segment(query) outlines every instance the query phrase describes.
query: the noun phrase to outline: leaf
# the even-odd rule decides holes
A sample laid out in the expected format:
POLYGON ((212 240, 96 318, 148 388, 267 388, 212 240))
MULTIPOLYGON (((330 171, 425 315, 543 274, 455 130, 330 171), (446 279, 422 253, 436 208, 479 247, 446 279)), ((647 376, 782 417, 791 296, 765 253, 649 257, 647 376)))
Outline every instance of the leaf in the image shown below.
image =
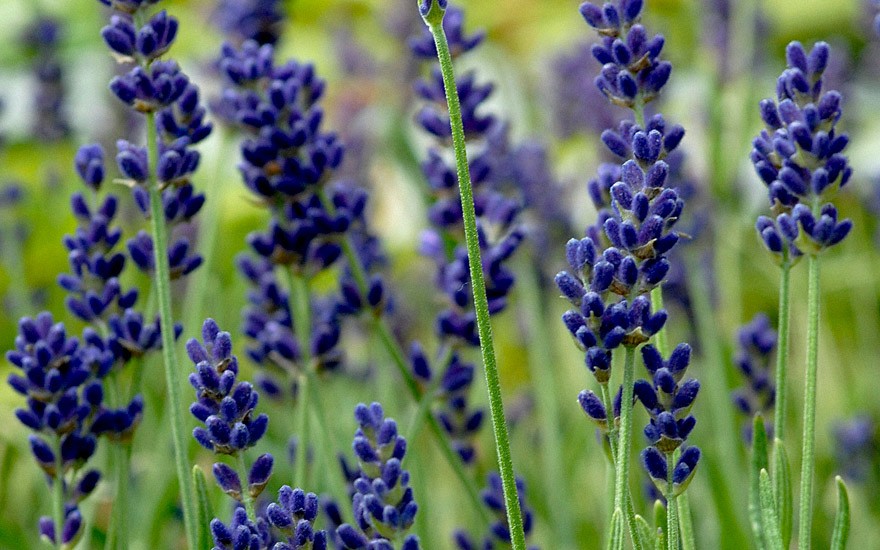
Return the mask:
POLYGON ((760 471, 768 469, 769 465, 767 445, 767 437, 763 418, 760 413, 753 418, 752 445, 752 453, 749 476, 749 514, 755 545, 760 550, 764 550, 769 547, 765 539, 766 534, 761 507, 760 482, 760 471))
POLYGON ((198 465, 193 467, 192 474, 197 500, 197 515, 196 519, 197 539, 197 548, 207 548, 211 545, 208 540, 208 527, 210 522, 214 517, 213 509, 208 497, 207 484, 204 473, 198 465))
POLYGON ((651 541, 656 538, 656 534, 645 518, 637 514, 635 517, 640 539, 644 542, 651 541))
POLYGON ((838 491, 838 508, 834 524, 830 548, 833 550, 844 550, 846 546, 849 535, 850 527, 850 509, 848 493, 845 483, 840 476, 836 476, 836 480, 838 491))
POLYGON ((789 548, 792 536, 793 522, 793 503, 790 464, 783 441, 777 438, 774 442, 774 451, 773 455, 774 463, 773 475, 772 479, 776 506, 784 548, 789 548))
POLYGON ((775 507, 773 489, 769 474, 765 468, 759 471, 759 481, 760 497, 762 520, 765 531, 765 541, 768 549, 773 550, 783 550, 783 543, 779 528, 779 523, 777 513, 775 507))
POLYGON ((666 550, 667 545, 665 529, 667 524, 667 510, 661 500, 656 500, 654 504, 654 525, 656 526, 655 547, 658 550, 666 550))
POLYGON ((610 534, 608 542, 608 546, 609 550, 623 550, 624 546, 625 534, 623 514, 621 508, 615 508, 615 509, 612 515, 610 527, 610 534))

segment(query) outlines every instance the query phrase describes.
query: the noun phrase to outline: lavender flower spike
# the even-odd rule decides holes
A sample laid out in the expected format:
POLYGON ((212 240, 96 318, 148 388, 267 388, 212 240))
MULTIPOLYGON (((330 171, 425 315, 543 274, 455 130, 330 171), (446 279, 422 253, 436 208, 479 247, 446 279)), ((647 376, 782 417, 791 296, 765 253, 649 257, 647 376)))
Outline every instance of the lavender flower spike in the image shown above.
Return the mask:
MULTIPOLYGON (((360 466, 360 476, 354 482, 355 493, 352 498, 355 525, 344 524, 337 529, 337 534, 346 549, 354 550, 367 549, 392 549, 390 541, 400 539, 412 525, 418 508, 409 485, 409 472, 402 469, 401 464, 406 452, 406 440, 398 435, 397 426, 394 420, 385 418, 382 406, 378 403, 373 403, 369 406, 360 403, 355 409, 355 418, 359 425, 354 438, 353 449, 360 466)), ((401 550, 416 550, 420 548, 419 539, 414 535, 407 535, 403 540, 401 550)))
POLYGON ((817 43, 808 54, 799 42, 791 42, 786 49, 788 67, 777 80, 777 100, 767 99, 760 102, 760 113, 766 127, 753 141, 752 162, 758 175, 768 187, 769 200, 775 217, 759 217, 756 227, 767 249, 776 256, 777 261, 795 260, 804 253, 814 255, 842 241, 853 227, 850 220, 838 220, 837 208, 831 203, 822 204, 848 183, 852 171, 843 152, 849 143, 848 135, 837 131, 836 126, 842 114, 842 97, 836 90, 823 91, 823 76, 830 53, 830 47, 824 42, 817 43))

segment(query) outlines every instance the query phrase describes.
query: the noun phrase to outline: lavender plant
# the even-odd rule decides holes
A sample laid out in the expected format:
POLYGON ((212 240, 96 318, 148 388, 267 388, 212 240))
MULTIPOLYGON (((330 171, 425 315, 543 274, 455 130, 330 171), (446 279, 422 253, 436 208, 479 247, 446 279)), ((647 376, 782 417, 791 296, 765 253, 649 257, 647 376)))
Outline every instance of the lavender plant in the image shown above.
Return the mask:
POLYGON ((163 353, 177 475, 180 487, 187 539, 191 549, 196 545, 195 505, 196 499, 188 463, 183 422, 183 401, 180 392, 181 373, 173 341, 173 321, 170 282, 195 270, 201 263, 201 257, 190 250, 191 246, 186 236, 178 236, 169 246, 169 229, 189 220, 200 210, 204 198, 194 192, 191 180, 201 158, 192 146, 210 135, 213 126, 205 122, 205 109, 200 105, 198 89, 174 61, 162 60, 176 38, 179 23, 164 10, 150 15, 156 0, 99 0, 114 11, 110 24, 102 29, 102 37, 115 57, 134 65, 127 73, 112 80, 109 87, 117 99, 146 118, 146 144, 142 147, 124 140, 118 141, 116 161, 121 172, 131 186, 136 203, 150 223, 151 233, 142 232, 128 242, 129 253, 135 264, 154 278, 159 307, 163 353))
POLYGON ((447 4, 445 0, 420 0, 419 10, 433 37, 440 65, 450 122, 456 161, 456 173, 459 186, 470 276, 474 288, 473 292, 475 315, 490 401, 490 408, 506 507, 513 548, 517 550, 525 550, 525 540, 519 503, 516 493, 514 473, 495 356, 486 286, 484 279, 482 258, 476 217, 474 197, 466 147, 461 105, 452 63, 452 58, 443 25, 447 4))
POLYGON ((391 543, 402 539, 400 550, 416 550, 421 547, 417 536, 404 534, 412 525, 418 508, 409 485, 409 472, 401 468, 407 450, 406 439, 398 435, 397 426, 394 420, 386 418, 382 406, 374 402, 369 407, 360 403, 355 409, 355 418, 359 425, 353 441, 353 448, 361 471, 354 483, 354 492, 352 503, 355 524, 342 524, 336 532, 344 548, 352 550, 364 549, 391 550, 397 546, 391 543))
MULTIPOLYGON (((602 132, 602 141, 623 163, 601 165, 598 178, 589 183, 590 195, 600 213, 597 223, 587 229, 586 238, 570 240, 565 252, 572 271, 557 274, 556 282, 565 297, 578 309, 567 312, 562 319, 584 353, 586 365, 600 385, 601 400, 591 392, 582 393, 579 399, 586 414, 604 426, 616 466, 614 510, 610 544, 617 549, 623 546, 623 523, 626 518, 632 542, 638 549, 643 546, 629 493, 629 460, 631 440, 635 350, 662 329, 668 316, 662 308, 661 284, 670 268, 665 256, 680 239, 673 228, 685 205, 674 189, 666 187, 670 167, 664 160, 679 144, 685 133, 681 126, 668 126, 660 114, 645 121, 644 106, 656 98, 670 77, 671 63, 658 59, 665 41, 661 35, 650 38, 639 21, 643 5, 642 1, 626 1, 601 7, 585 2, 580 10, 587 23, 598 31, 603 40, 592 48, 592 54, 603 66, 594 83, 611 103, 634 110, 635 122, 623 121, 618 128, 602 132), (613 349, 624 346, 625 356, 619 420, 608 418, 614 409, 609 388, 613 349)), ((673 499, 677 496, 670 485, 665 495, 672 496, 667 533, 670 546, 678 544, 678 528, 673 499)), ((687 457, 694 463, 683 463, 693 468, 699 451, 687 457)), ((658 347, 665 348, 665 338, 657 337, 658 347)), ((672 395, 675 384, 664 387, 672 395)), ((658 469, 648 468, 653 477, 658 469)))
MULTIPOLYGON (((801 31, 838 32, 851 16, 852 67, 872 70, 870 44, 857 36, 876 20, 843 7, 825 22, 812 19, 814 5, 787 19, 784 30, 757 27, 762 11, 779 16, 787 4, 716 1, 684 32, 670 30, 674 51, 643 28, 644 0, 583 4, 581 14, 597 32, 593 47, 579 43, 559 66, 545 67, 552 2, 486 11, 486 32, 471 32, 462 10, 444 0, 419 0, 425 30, 396 49, 420 22, 412 5, 284 4, 276 0, 198 0, 179 7, 214 27, 182 27, 153 0, 100 0, 110 21, 100 35, 120 63, 111 91, 130 114, 117 146, 69 147, 69 140, 93 139, 105 112, 83 85, 103 78, 86 51, 79 3, 66 8, 62 26, 53 6, 28 7, 7 22, 11 45, 0 55, 1 92, 12 113, 0 121, 0 287, 8 329, 9 389, 0 392, 19 422, 0 433, 0 547, 32 548, 40 536, 54 548, 212 547, 218 550, 627 548, 780 550, 821 541, 838 550, 851 538, 866 548, 875 546, 876 408, 859 369, 871 360, 876 258, 865 252, 877 213, 860 200, 831 201, 838 188, 855 183, 842 130, 842 95, 826 90, 834 72, 825 43, 788 48, 776 96, 759 104, 765 130, 752 142, 748 111, 770 58, 764 45, 801 31), (764 247, 780 267, 767 272, 742 237, 754 219, 744 206, 736 149, 749 149, 771 207, 756 225, 764 247), (212 317, 227 323, 245 307, 237 337, 208 320, 187 347, 196 423, 186 424, 174 345, 184 326, 212 317), (789 346, 806 345, 803 452, 789 463, 792 418, 789 346), (213 133, 194 75, 220 96, 210 104, 224 135, 208 158, 220 209, 193 186, 203 160, 194 147, 213 133), (35 189, 34 175, 65 156, 85 185, 70 201, 73 218, 56 205, 57 183, 35 189), (192 82, 167 55, 180 33, 184 48, 201 47, 218 36, 228 41, 211 67, 193 74, 192 82), (579 392, 579 407, 595 425, 605 463, 585 459, 583 418, 564 395, 581 377, 579 355, 597 385, 579 392), (499 469, 485 451, 475 349, 481 347, 499 469), (354 461, 337 454, 338 413, 357 403, 354 461), (829 267, 826 289, 833 292, 819 319, 819 258, 830 247, 837 267, 829 267), (571 176, 595 160, 596 174, 587 183, 587 201, 572 201, 571 176), (818 381, 818 334, 840 373, 818 381), (763 279, 780 274, 778 317, 743 313, 764 309, 777 288, 763 279), (417 247, 399 239, 426 222, 418 247, 429 265, 407 256, 417 247), (840 477, 836 517, 828 475, 835 468, 852 484, 853 500, 840 477), (562 319, 577 346, 557 346, 552 316, 562 319), (791 467, 801 467, 799 518, 795 518, 791 467), (536 78, 551 76, 554 106, 544 104, 536 78), (673 58, 683 84, 665 107, 673 58), (566 248, 565 260, 545 255, 596 217, 566 248), (696 140, 658 111, 687 116, 696 140), (410 199, 427 203, 427 220, 410 220, 410 199), (187 460, 189 429, 202 450, 195 467, 187 460), (630 495, 634 478, 649 485, 648 502, 630 495), (598 136, 599 156, 581 152, 584 137, 598 136), (39 239, 65 233, 63 255, 39 239), (279 61, 293 47, 316 63, 279 61), (800 262, 806 263, 806 299, 798 300, 800 262), (545 146, 535 132, 555 132, 565 141, 545 146), (864 415, 843 424, 832 407, 864 415), (162 347, 166 378, 152 376, 162 347), (713 247, 677 246, 712 236, 713 247), (234 258, 234 244, 246 237, 248 251, 234 258), (241 337, 246 357, 233 354, 232 341, 241 337), (222 185, 239 175, 248 191, 222 185), (824 417, 832 438, 815 437, 824 417), (646 440, 639 448, 632 431, 642 426, 646 440), (167 435, 172 434, 178 496, 167 435)), ((870 162, 872 84, 853 70, 850 132, 868 134, 853 166, 870 162)), ((695 2, 648 6, 672 25, 695 2)))
MULTIPOLYGON (((434 196, 428 216, 433 228, 422 235, 421 252, 435 262, 437 271, 436 284, 448 305, 436 316, 436 333, 441 343, 437 368, 444 370, 439 378, 441 407, 437 414, 463 461, 470 466, 475 458, 473 440, 482 424, 483 410, 472 410, 468 402, 468 393, 473 380, 474 366, 460 360, 460 353, 470 347, 478 347, 480 342, 471 292, 468 251, 461 239, 464 227, 462 206, 455 169, 443 148, 452 137, 441 69, 434 64, 429 77, 418 80, 415 87, 418 96, 429 103, 420 108, 417 119, 422 129, 440 142, 440 147, 432 147, 421 166, 434 196)), ((521 207, 518 200, 507 196, 499 188, 507 147, 507 125, 491 114, 484 114, 484 104, 494 88, 491 84, 478 84, 475 73, 469 73, 455 84, 463 106, 462 117, 466 140, 474 152, 468 164, 474 187, 474 205, 477 223, 490 316, 504 311, 515 281, 512 271, 505 265, 521 244, 525 234, 515 220, 521 207)), ((483 33, 467 34, 464 29, 464 12, 450 5, 442 22, 454 59, 476 48, 482 41, 483 33)), ((409 46, 416 56, 423 59, 436 59, 436 47, 430 31, 426 27, 420 36, 410 39, 409 46)), ((417 379, 428 387, 435 376, 419 345, 414 345, 411 357, 417 379)))
MULTIPOLYGON (((775 428, 776 437, 782 440, 785 426, 786 372, 789 295, 788 286, 788 271, 792 263, 805 254, 808 258, 808 336, 798 542, 804 548, 810 548, 813 507, 813 480, 815 457, 815 423, 817 388, 819 299, 819 254, 842 241, 852 230, 851 220, 839 220, 837 208, 828 200, 849 181, 852 171, 843 152, 849 141, 846 134, 837 132, 836 126, 842 114, 840 93, 833 91, 823 91, 822 77, 831 51, 826 43, 817 43, 808 54, 799 42, 791 42, 786 49, 787 67, 777 81, 777 100, 766 99, 761 102, 761 116, 767 128, 755 139, 751 158, 757 172, 767 186, 775 218, 760 216, 756 226, 765 246, 783 268, 780 295, 780 360, 777 366, 777 406, 775 428)), ((781 502, 776 502, 776 509, 782 508, 781 502)))

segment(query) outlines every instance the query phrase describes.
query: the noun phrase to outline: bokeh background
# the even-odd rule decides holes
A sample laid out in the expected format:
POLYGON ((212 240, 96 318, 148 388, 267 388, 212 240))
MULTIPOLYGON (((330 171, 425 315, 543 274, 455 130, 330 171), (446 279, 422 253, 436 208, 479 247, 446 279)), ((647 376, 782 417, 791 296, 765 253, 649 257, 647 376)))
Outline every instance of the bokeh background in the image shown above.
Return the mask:
MULTIPOLYGON (((693 185, 692 223, 696 230, 681 260, 692 267, 672 300, 671 341, 690 341, 699 352, 708 337, 721 341, 725 364, 720 371, 705 369, 706 353, 690 369, 705 384, 715 383, 726 389, 742 383, 731 363, 737 327, 760 311, 776 318, 777 268, 763 251, 752 228, 756 216, 765 210, 764 188, 747 162, 751 139, 760 128, 756 101, 774 94, 776 77, 784 67, 784 46, 791 40, 828 40, 834 50, 826 81, 844 93, 846 104, 842 127, 851 134, 850 154, 855 175, 839 202, 843 213, 856 222, 854 234, 824 260, 819 374, 817 540, 827 540, 836 500, 832 475, 841 474, 851 483, 854 540, 864 548, 880 548, 880 38, 870 30, 876 9, 856 0, 649 0, 644 18, 648 30, 667 36, 665 56, 674 63, 673 76, 657 108, 687 129, 685 171, 693 185), (710 292, 712 319, 695 316, 687 287, 702 284, 710 292), (709 371, 726 373, 725 381, 704 378, 709 371)), ((121 135, 139 135, 105 86, 116 69, 98 34, 108 14, 96 0, 0 0, 0 350, 12 347, 18 318, 47 308, 63 318, 63 291, 54 282, 68 268, 61 237, 75 228, 67 198, 80 184, 75 180, 71 159, 78 146, 95 140, 111 145, 121 135), (42 17, 58 23, 56 36, 34 31, 42 17)), ((431 262, 418 255, 418 238, 426 223, 425 182, 418 165, 427 143, 412 123, 417 104, 411 86, 420 70, 406 46, 406 37, 421 31, 415 0, 287 0, 277 57, 313 61, 328 84, 328 121, 351 147, 343 171, 371 191, 371 217, 392 258, 390 280, 414 323, 429 334, 437 300, 423 290, 432 283, 431 262)), ((520 253, 522 269, 537 271, 537 302, 517 289, 512 307, 495 321, 506 404, 513 434, 516 470, 527 480, 530 502, 537 514, 533 542, 544 548, 563 548, 563 539, 577 541, 577 548, 598 548, 605 520, 604 494, 606 471, 593 431, 576 403, 577 392, 593 383, 558 318, 567 307, 546 280, 565 266, 563 238, 520 253), (548 426, 535 414, 536 388, 550 382, 560 425, 548 426), (539 457, 548 429, 562 434, 562 471, 550 471, 539 457), (552 353, 542 358, 530 349, 529 333, 536 328, 546 334, 552 353), (570 492, 562 502, 545 489, 551 476, 562 476, 570 492), (558 513, 572 518, 573 535, 564 537, 554 530, 558 513)), ((592 87, 597 65, 588 53, 593 36, 572 0, 473 1, 467 4, 467 28, 487 30, 487 43, 459 64, 497 87, 487 108, 509 121, 514 139, 534 139, 548 147, 548 193, 557 194, 572 227, 584 227, 595 215, 584 186, 602 158, 598 133, 619 116, 592 87)), ((201 147, 204 159, 195 181, 221 219, 211 267, 174 289, 185 338, 196 335, 202 319, 209 315, 236 334, 247 287, 234 271, 234 255, 245 249, 245 235, 265 223, 264 212, 249 203, 234 166, 237 150, 216 131, 201 147)), ((147 415, 134 443, 132 549, 175 548, 180 543, 176 489, 167 428, 161 425, 163 379, 158 357, 146 364, 147 415)), ((11 414, 20 398, 0 384, 0 549, 36 548, 36 518, 49 510, 48 491, 27 447, 27 431, 11 414)), ((328 381, 324 395, 338 420, 332 434, 341 452, 349 449, 354 403, 379 399, 405 423, 414 406, 396 398, 395 378, 369 339, 352 334, 346 374, 328 381)), ((460 491, 426 435, 413 442, 408 464, 421 507, 415 529, 429 548, 452 548, 451 531, 475 524, 460 491)), ((223 36, 217 26, 215 0, 166 0, 162 5, 182 21, 174 55, 208 98, 219 90, 213 66, 223 36)), ((806 268, 794 269, 792 295, 792 411, 799 411, 806 330, 806 268)), ((719 525, 711 510, 712 479, 700 472, 691 495, 701 548, 717 548, 719 525)), ((81 548, 100 548, 113 492, 101 488, 85 507, 90 531, 81 548)), ((287 437, 295 424, 289 410, 265 402, 272 418, 271 445, 276 456, 284 456, 287 437)), ((479 472, 495 468, 491 432, 484 429, 479 472)), ((704 392, 694 414, 729 405, 704 392)), ((698 425, 694 439, 709 450, 715 435, 698 425)), ((733 497, 745 522, 745 489, 733 497)), ((210 467, 211 457, 193 448, 197 463, 210 467)), ((272 492, 292 470, 281 468, 273 481, 272 492)), ((486 401, 482 378, 474 398, 486 401)), ((4 380, 12 367, 0 361, 4 380)), ((321 465, 335 476, 336 463, 321 465)))

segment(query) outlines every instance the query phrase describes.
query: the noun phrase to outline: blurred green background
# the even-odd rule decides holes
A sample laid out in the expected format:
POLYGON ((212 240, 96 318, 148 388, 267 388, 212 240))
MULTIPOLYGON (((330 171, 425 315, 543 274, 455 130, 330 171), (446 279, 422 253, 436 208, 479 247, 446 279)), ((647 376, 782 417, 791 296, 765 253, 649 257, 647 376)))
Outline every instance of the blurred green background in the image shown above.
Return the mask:
MULTIPOLYGON (((751 138, 760 128, 756 100, 773 95, 788 40, 828 40, 834 51, 828 79, 847 97, 842 127, 850 133, 854 180, 839 200, 843 213, 856 221, 855 234, 823 261, 818 430, 819 469, 816 541, 826 541, 835 504, 832 477, 838 471, 832 429, 840 420, 861 414, 880 419, 875 380, 880 354, 880 259, 877 254, 876 182, 880 169, 880 39, 870 33, 871 9, 856 0, 739 0, 732 2, 735 22, 728 41, 728 65, 721 71, 717 52, 716 1, 651 0, 644 21, 650 32, 663 32, 674 73, 659 106, 667 119, 686 126, 687 171, 711 203, 715 235, 695 242, 689 255, 695 264, 705 260, 697 251, 712 250, 713 323, 708 333, 721 340, 729 362, 737 327, 761 310, 776 318, 777 269, 761 249, 753 229, 754 218, 765 211, 763 188, 748 163, 751 138)), ((0 315, 0 349, 11 348, 18 317, 47 309, 68 321, 56 275, 68 269, 61 237, 75 227, 67 199, 79 186, 71 166, 76 147, 96 139, 112 145, 121 116, 105 86, 115 68, 98 35, 107 15, 96 0, 0 0, 0 136, 0 181, 20 181, 26 192, 22 203, 0 210, 0 295, 6 296, 0 315), (25 28, 40 15, 56 16, 63 25, 59 54, 64 71, 71 135, 50 144, 33 138, 33 54, 20 40, 25 28)), ((331 126, 345 136, 367 137, 366 157, 357 164, 359 182, 371 187, 372 218, 389 251, 394 292, 416 312, 426 311, 420 322, 428 336, 437 302, 422 290, 432 278, 430 262, 417 256, 418 233, 424 228, 424 182, 415 162, 423 157, 426 143, 414 128, 411 83, 416 71, 404 41, 419 26, 415 1, 289 0, 277 59, 312 60, 328 83, 327 112, 331 126)), ((539 315, 555 354, 547 365, 531 365, 524 329, 536 316, 523 311, 523 290, 516 290, 512 307, 495 321, 506 403, 513 418, 514 462, 529 484, 529 498, 537 513, 533 542, 544 548, 563 548, 553 517, 564 507, 573 520, 578 548, 596 548, 603 532, 605 467, 592 429, 576 405, 577 392, 593 383, 558 319, 566 307, 553 290, 543 290, 539 315), (571 492, 565 502, 554 501, 543 489, 547 466, 534 458, 546 429, 563 434, 563 475, 571 492), (552 368, 561 426, 542 426, 534 412, 533 388, 547 380, 534 374, 552 368)), ((600 159, 597 133, 589 127, 561 137, 554 95, 562 84, 553 60, 594 39, 572 0, 510 0, 467 3, 467 27, 487 30, 487 44, 460 65, 497 84, 490 109, 511 122, 514 137, 534 137, 547 143, 576 227, 590 222, 595 213, 583 189, 600 159)), ((234 270, 233 257, 245 248, 244 235, 265 225, 264 213, 249 203, 234 166, 237 152, 216 133, 200 147, 204 160, 195 180, 221 219, 214 261, 188 283, 205 288, 206 301, 190 307, 187 288, 175 288, 185 338, 196 335, 201 318, 212 316, 236 337, 246 288, 234 270)), ((172 548, 180 541, 169 438, 161 439, 162 369, 155 359, 147 364, 147 415, 135 441, 131 548, 172 548)), ((48 490, 27 449, 27 430, 12 417, 20 399, 3 383, 0 390, 0 549, 36 548, 36 517, 48 512, 48 490)), ((475 518, 427 436, 420 436, 408 460, 421 510, 415 527, 428 548, 449 548, 452 529, 475 525, 475 518)), ((355 402, 379 399, 405 426, 415 407, 396 399, 393 378, 372 341, 354 335, 349 350, 354 373, 373 368, 378 375, 369 384, 353 385, 352 375, 329 380, 322 394, 339 421, 331 434, 341 451, 349 450, 355 402)), ((209 20, 216 4, 208 0, 169 0, 160 4, 181 20, 180 37, 172 52, 209 98, 219 90, 210 66, 223 39, 209 20)), ((851 484, 854 520, 852 540, 865 548, 880 548, 880 492, 871 482, 851 484)), ((793 273, 792 405, 800 407, 806 326, 805 267, 793 273)), ((701 471, 691 487, 700 548, 716 548, 720 536, 710 507, 711 480, 701 471)), ((84 507, 92 529, 82 548, 99 548, 113 493, 102 486, 84 507)), ((270 449, 280 457, 294 425, 290 411, 265 401, 272 420, 270 449)), ((521 252, 520 267, 552 273, 564 266, 563 241, 553 251, 521 252)), ((681 312, 672 311, 671 342, 689 338, 692 332, 681 312)), ((494 468, 490 430, 483 430, 480 471, 494 468)), ((281 465, 269 488, 272 494, 289 477, 293 469, 281 465)), ((716 405, 705 392, 695 410, 698 418, 716 405)), ((730 386, 741 383, 728 363, 728 379, 702 381, 730 386)), ((714 437, 699 423, 694 436, 700 445, 714 437)), ((220 517, 228 519, 227 504, 213 487, 220 517)), ((197 463, 209 469, 212 457, 193 448, 197 463)), ((481 377, 472 398, 486 401, 481 377)), ((690 373, 702 378, 704 366, 696 360, 690 373)), ((331 460, 318 480, 337 473, 331 460)), ((734 496, 745 522, 744 494, 734 496)), ((3 361, 0 372, 4 380, 11 367, 3 361)), ((132 214, 127 233, 141 222, 132 214)), ((146 290, 150 282, 128 274, 146 290)), ((100 451, 94 460, 100 467, 106 454, 100 451)), ((254 368, 244 360, 245 377, 254 368)))

